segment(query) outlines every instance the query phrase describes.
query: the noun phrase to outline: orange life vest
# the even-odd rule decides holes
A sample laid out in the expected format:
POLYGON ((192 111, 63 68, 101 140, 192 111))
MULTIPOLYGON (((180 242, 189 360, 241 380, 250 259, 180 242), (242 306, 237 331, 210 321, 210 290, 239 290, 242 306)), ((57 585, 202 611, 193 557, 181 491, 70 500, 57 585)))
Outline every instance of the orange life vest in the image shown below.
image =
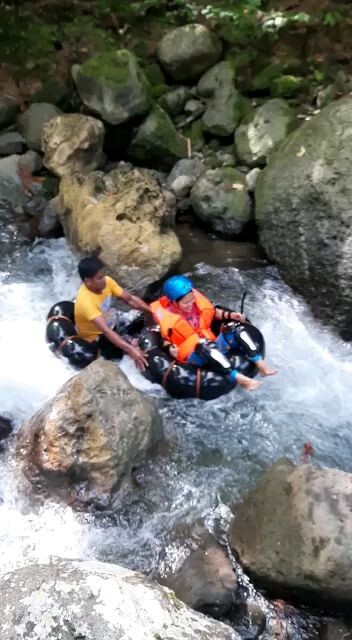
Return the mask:
POLYGON ((193 291, 195 303, 199 311, 199 326, 197 329, 181 315, 183 314, 167 310, 171 302, 165 296, 150 304, 154 319, 159 324, 162 337, 178 347, 178 353, 177 360, 181 362, 186 362, 198 343, 200 338, 205 338, 213 341, 216 337, 211 330, 211 324, 215 314, 215 310, 212 304, 205 296, 195 289, 193 291))

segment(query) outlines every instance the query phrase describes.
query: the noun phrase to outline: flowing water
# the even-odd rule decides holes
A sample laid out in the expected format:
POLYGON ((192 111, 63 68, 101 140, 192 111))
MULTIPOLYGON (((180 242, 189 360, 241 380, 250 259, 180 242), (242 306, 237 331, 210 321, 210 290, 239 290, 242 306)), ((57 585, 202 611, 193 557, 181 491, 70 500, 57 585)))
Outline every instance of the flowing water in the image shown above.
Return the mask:
MULTIPOLYGON (((52 557, 102 559, 147 572, 153 572, 156 568, 177 566, 185 550, 173 532, 176 526, 186 526, 203 517, 210 528, 223 528, 230 516, 229 505, 240 499, 269 465, 283 455, 297 462, 305 442, 311 441, 317 463, 352 471, 351 447, 352 443, 352 349, 313 319, 306 305, 282 282, 274 268, 267 266, 239 270, 231 260, 220 260, 211 265, 199 261, 190 272, 195 284, 217 302, 238 308, 243 290, 247 290, 246 313, 264 332, 267 345, 267 361, 279 369, 279 375, 264 380, 259 390, 251 394, 240 390, 208 403, 195 400, 175 401, 142 377, 128 358, 123 358, 122 367, 136 386, 155 398, 164 422, 165 445, 147 466, 143 486, 125 497, 116 510, 98 519, 90 515, 75 514, 69 507, 50 503, 33 510, 17 489, 17 472, 11 457, 11 445, 0 461, 0 572, 38 561, 47 561, 52 557)), ((20 249, 3 267, 0 277, 0 414, 8 413, 15 418, 16 427, 42 405, 72 374, 70 366, 49 352, 44 340, 45 316, 50 306, 59 299, 70 299, 77 289, 76 262, 64 240, 39 241, 30 249, 20 249)))

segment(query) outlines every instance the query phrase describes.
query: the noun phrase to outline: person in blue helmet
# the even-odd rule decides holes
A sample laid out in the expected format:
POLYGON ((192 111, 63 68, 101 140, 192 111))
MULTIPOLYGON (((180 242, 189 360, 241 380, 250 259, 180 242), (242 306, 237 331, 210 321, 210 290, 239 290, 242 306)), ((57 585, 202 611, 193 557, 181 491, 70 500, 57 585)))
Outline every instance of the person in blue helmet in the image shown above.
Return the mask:
POLYGON ((246 321, 243 314, 214 307, 210 301, 200 292, 194 288, 190 279, 184 276, 173 276, 166 281, 163 286, 163 296, 150 305, 154 319, 160 327, 161 334, 172 356, 182 363, 189 363, 199 366, 206 364, 214 369, 228 376, 231 382, 238 384, 248 390, 255 390, 260 383, 238 372, 231 364, 226 355, 232 347, 238 346, 248 359, 255 363, 261 376, 270 376, 278 373, 273 369, 269 368, 258 352, 248 333, 233 323, 246 321), (214 319, 228 323, 226 330, 216 337, 211 328, 214 319))

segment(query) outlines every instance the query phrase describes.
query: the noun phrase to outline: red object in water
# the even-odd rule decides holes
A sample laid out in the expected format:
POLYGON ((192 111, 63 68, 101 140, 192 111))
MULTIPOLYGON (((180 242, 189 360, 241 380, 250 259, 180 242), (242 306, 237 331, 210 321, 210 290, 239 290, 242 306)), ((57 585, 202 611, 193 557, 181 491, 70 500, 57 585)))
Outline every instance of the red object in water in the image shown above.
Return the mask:
POLYGON ((303 449, 300 458, 301 463, 303 464, 307 463, 310 457, 313 457, 314 453, 313 445, 309 442, 305 442, 303 446, 303 449))

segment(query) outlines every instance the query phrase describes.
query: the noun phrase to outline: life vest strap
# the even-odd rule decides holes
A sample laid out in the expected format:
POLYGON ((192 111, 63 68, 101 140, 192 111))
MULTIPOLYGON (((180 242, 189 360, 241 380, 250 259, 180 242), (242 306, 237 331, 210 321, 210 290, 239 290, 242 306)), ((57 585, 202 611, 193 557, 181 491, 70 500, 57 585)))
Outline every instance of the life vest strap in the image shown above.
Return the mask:
POLYGON ((69 336, 63 340, 63 342, 55 349, 59 352, 61 352, 65 345, 71 340, 80 337, 77 335, 71 335, 73 336, 69 336))
POLYGON ((47 323, 48 323, 52 320, 56 320, 63 319, 68 321, 72 323, 70 324, 73 324, 72 320, 66 316, 62 315, 58 315, 56 316, 52 316, 48 318, 47 323))
POLYGON ((166 390, 166 385, 168 377, 173 368, 176 363, 176 360, 173 360, 170 364, 163 377, 162 381, 162 385, 166 390))
POLYGON ((202 371, 200 367, 197 368, 196 377, 196 398, 200 398, 201 387, 202 381, 202 371))

